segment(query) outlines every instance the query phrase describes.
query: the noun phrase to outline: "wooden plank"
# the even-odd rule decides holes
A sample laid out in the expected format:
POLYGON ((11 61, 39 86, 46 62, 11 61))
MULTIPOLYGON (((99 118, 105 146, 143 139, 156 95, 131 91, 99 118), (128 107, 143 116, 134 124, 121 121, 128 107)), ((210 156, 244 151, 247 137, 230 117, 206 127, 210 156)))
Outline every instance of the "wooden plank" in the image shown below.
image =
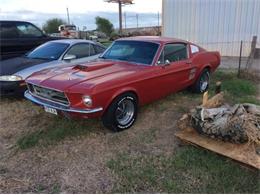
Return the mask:
POLYGON ((184 141, 189 143, 194 144, 207 149, 211 151, 215 152, 219 154, 230 158, 248 165, 258 169, 260 169, 260 156, 256 154, 255 147, 247 143, 245 144, 235 144, 218 140, 212 139, 203 135, 201 135, 194 130, 195 129, 187 128, 189 129, 184 129, 175 133, 175 136, 184 141))

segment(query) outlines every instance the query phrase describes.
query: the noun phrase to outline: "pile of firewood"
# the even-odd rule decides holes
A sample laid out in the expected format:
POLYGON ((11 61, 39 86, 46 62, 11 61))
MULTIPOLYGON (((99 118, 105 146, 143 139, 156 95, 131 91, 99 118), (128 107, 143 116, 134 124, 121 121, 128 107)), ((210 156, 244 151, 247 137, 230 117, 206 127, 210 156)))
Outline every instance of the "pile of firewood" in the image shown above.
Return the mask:
POLYGON ((232 107, 228 105, 223 105, 217 108, 210 108, 198 107, 192 110, 190 114, 192 127, 196 129, 200 133, 207 135, 213 138, 216 138, 236 143, 243 143, 248 141, 253 142, 260 144, 260 107, 253 104, 237 104, 232 107))
POLYGON ((219 93, 208 100, 207 98, 207 94, 204 94, 203 104, 193 109, 187 114, 182 117, 178 123, 180 128, 192 128, 201 134, 203 134, 212 138, 235 143, 243 143, 247 142, 254 143, 259 146, 260 144, 260 106, 252 104, 237 104, 233 106, 224 103, 224 93, 219 93))

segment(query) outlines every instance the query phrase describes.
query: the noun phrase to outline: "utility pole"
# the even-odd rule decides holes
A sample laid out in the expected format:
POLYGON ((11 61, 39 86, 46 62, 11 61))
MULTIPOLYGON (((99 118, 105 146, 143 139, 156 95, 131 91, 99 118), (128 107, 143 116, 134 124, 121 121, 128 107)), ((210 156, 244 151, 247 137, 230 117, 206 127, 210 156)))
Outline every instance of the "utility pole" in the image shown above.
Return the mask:
POLYGON ((160 14, 159 11, 157 17, 158 15, 158 29, 160 26, 160 14))
POLYGON ((120 0, 118 1, 119 9, 119 34, 122 35, 122 2, 120 0))
POLYGON ((137 28, 138 30, 139 24, 139 20, 138 22, 139 18, 138 14, 136 14, 136 16, 137 28))
POLYGON ((160 29, 160 13, 158 11, 158 36, 161 34, 160 29))
POLYGON ((118 3, 119 11, 119 34, 122 35, 122 6, 124 5, 133 4, 133 0, 105 0, 106 2, 113 3, 118 3))
POLYGON ((70 21, 69 10, 67 6, 67 16, 68 24, 70 24, 70 21))
POLYGON ((127 25, 126 22, 127 24, 126 19, 127 21, 126 16, 126 12, 124 12, 124 18, 125 26, 125 30, 127 27, 127 25))

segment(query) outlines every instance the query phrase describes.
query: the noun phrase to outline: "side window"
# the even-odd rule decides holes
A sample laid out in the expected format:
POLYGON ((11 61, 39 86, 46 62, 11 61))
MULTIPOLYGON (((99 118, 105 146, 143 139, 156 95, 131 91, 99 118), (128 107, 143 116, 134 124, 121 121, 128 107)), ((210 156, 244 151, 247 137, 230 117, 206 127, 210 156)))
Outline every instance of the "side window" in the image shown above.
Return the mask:
POLYGON ((95 46, 94 45, 96 54, 99 54, 104 52, 105 50, 106 49, 100 46, 96 45, 95 46))
POLYGON ((3 39, 14 39, 19 37, 19 34, 17 29, 13 24, 3 23, 1 24, 0 25, 0 38, 3 39))
POLYGON ((187 48, 185 44, 177 43, 175 44, 169 44, 165 45, 164 49, 163 50, 159 59, 158 64, 163 64, 167 61, 166 60, 170 62, 174 62, 183 60, 187 59, 187 48))
POLYGON ((90 48, 89 50, 90 50, 89 56, 91 56, 96 55, 96 54, 93 44, 89 44, 90 48))
POLYGON ((76 56, 76 60, 77 59, 85 57, 89 57, 92 53, 93 55, 94 49, 90 44, 77 44, 73 46, 72 46, 66 54, 67 55, 74 55, 76 56))
POLYGON ((16 26, 19 32, 21 38, 22 37, 41 37, 43 35, 41 31, 34 26, 30 24, 26 23, 17 23, 16 26))

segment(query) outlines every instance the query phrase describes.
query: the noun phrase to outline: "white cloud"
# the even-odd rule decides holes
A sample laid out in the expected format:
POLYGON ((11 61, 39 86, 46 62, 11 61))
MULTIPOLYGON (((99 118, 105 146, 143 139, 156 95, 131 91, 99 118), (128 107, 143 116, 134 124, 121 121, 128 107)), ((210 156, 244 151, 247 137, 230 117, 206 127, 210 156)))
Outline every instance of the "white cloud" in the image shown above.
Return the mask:
MULTIPOLYGON (((28 10, 36 12, 47 13, 54 13, 59 14, 66 13, 66 7, 69 7, 70 13, 79 13, 94 12, 101 11, 116 12, 118 9, 118 5, 114 3, 107 3, 102 0, 45 0, 0 0, 0 12, 13 12, 19 10, 28 10)), ((162 0, 134 0, 134 4, 125 6, 123 8, 124 11, 138 12, 147 13, 151 12, 155 13, 159 11, 161 13, 161 8, 162 0)))
MULTIPOLYGON (((96 27, 95 22, 95 16, 101 16, 107 18, 113 23, 115 27, 118 27, 118 5, 114 3, 108 3, 101 0, 0 0, 0 19, 9 20, 23 20, 31 22, 41 27, 45 21, 51 18, 56 17, 61 18, 67 21, 66 11, 66 7, 69 7, 71 21, 75 24, 81 28, 83 26, 87 26, 88 29, 93 29, 96 27)), ((134 0, 134 5, 128 5, 123 7, 123 12, 127 12, 127 27, 136 27, 136 22, 135 13, 139 13, 139 26, 146 26, 157 25, 157 11, 161 12, 161 8, 162 0, 134 0)))

